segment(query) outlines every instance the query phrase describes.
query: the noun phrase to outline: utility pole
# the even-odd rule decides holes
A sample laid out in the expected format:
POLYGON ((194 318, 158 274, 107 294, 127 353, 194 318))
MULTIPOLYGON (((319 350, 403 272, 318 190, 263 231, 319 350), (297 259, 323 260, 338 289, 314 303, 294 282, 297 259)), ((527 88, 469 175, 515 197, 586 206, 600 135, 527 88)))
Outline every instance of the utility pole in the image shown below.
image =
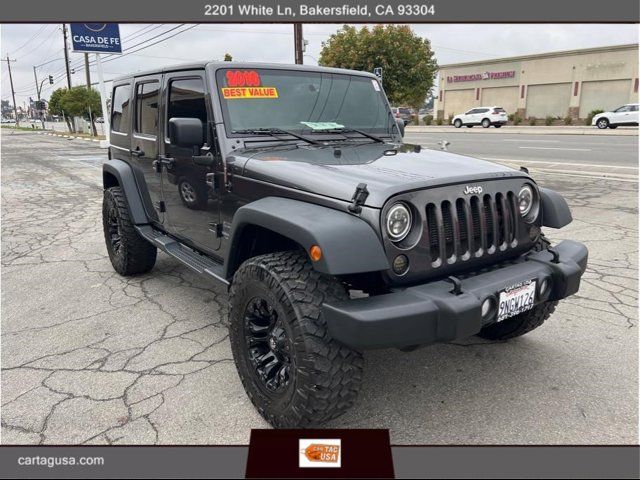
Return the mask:
POLYGON ((84 60, 86 77, 86 81, 87 89, 91 90, 91 79, 89 65, 89 57, 88 53, 84 52, 84 60))
POLYGON ((70 89, 72 88, 70 67, 68 55, 67 36, 67 32, 66 25, 67 24, 63 23, 62 32, 63 30, 64 48, 64 55, 66 71, 68 88, 70 89))
POLYGON ((7 54, 6 63, 7 61, 7 63, 11 89, 14 109, 14 113, 16 121, 16 126, 19 126, 19 119, 17 111, 17 107, 15 97, 14 85, 13 84, 11 68, 11 62, 15 62, 16 60, 15 59, 11 60, 7 54))
POLYGON ((38 106, 37 110, 41 120, 43 130, 45 128, 44 115, 43 109, 39 108, 42 106, 41 101, 41 96, 42 84, 45 82, 38 83, 37 73, 36 68, 36 66, 33 66, 34 76, 36 88, 37 96, 37 106, 38 106))
POLYGON ((294 23, 294 52, 295 64, 303 64, 303 34, 302 23, 294 23))

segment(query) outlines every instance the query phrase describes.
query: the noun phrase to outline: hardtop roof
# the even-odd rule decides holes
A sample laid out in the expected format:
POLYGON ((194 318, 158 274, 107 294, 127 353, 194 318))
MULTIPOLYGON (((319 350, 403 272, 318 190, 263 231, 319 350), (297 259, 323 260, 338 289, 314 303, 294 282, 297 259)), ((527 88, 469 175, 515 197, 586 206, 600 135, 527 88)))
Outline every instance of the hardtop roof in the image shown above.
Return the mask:
POLYGON ((373 78, 378 78, 372 73, 362 71, 310 65, 284 64, 257 62, 201 61, 175 65, 138 72, 133 72, 127 75, 122 75, 114 78, 113 81, 117 82, 131 78, 140 77, 157 74, 191 70, 203 69, 210 65, 216 68, 232 68, 245 69, 249 68, 256 69, 270 69, 291 70, 321 72, 367 76, 373 78))

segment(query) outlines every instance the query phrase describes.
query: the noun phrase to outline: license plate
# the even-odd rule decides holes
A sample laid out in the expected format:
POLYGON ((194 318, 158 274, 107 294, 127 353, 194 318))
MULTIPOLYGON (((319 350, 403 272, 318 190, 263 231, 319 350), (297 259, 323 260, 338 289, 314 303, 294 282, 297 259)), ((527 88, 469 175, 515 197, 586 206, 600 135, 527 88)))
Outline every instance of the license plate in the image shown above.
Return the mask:
POLYGON ((533 308, 536 289, 536 280, 527 280, 511 286, 500 292, 499 297, 498 316, 497 321, 499 322, 524 312, 533 308))

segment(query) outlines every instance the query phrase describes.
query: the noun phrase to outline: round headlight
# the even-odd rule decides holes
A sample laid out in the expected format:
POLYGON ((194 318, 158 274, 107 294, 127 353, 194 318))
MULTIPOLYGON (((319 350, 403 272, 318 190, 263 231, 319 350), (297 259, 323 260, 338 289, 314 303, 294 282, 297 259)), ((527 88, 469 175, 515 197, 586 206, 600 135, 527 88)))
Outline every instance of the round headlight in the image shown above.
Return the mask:
POLYGON ((410 211, 407 206, 401 203, 397 203, 390 208, 386 217, 386 228, 388 236, 394 241, 400 241, 407 236, 411 228, 412 220, 410 211))
POLYGON ((527 217, 532 210, 534 204, 534 193, 533 188, 529 185, 525 184, 520 190, 518 194, 518 200, 519 210, 522 217, 527 217))

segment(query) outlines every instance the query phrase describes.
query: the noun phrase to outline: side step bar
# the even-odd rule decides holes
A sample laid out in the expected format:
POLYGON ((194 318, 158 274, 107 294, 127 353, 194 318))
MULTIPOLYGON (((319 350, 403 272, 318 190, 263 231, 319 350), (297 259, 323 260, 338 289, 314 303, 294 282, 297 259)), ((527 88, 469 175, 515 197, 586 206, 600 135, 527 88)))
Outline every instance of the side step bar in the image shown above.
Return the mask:
POLYGON ((198 273, 210 276, 225 285, 229 285, 229 283, 223 276, 223 268, 221 264, 183 245, 179 241, 148 225, 136 225, 135 228, 141 236, 164 252, 180 261, 182 263, 198 273))

